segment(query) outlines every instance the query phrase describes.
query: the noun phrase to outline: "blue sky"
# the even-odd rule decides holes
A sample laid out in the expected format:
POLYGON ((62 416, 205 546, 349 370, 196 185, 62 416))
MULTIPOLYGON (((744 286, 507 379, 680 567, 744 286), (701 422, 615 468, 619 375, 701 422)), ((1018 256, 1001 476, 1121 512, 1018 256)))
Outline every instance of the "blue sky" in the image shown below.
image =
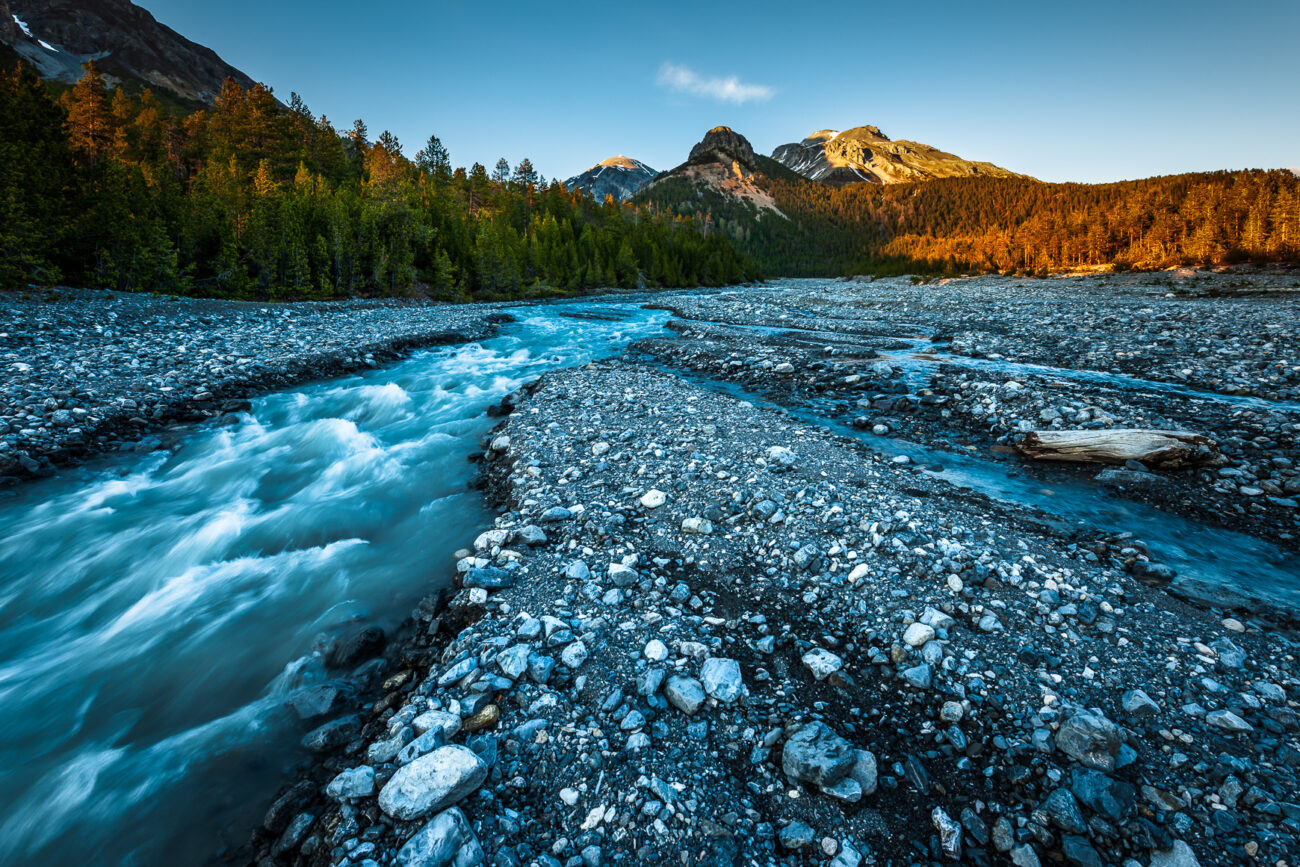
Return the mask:
POLYGON ((307 0, 137 0, 162 21, 273 88, 284 101, 293 90, 341 129, 363 116, 373 136, 389 128, 412 156, 432 132, 440 136, 457 166, 528 156, 545 176, 565 178, 604 158, 621 152, 663 170, 679 163, 708 128, 723 123, 746 135, 760 153, 819 129, 875 124, 890 136, 929 143, 969 159, 985 160, 1047 180, 1095 182, 1217 168, 1300 167, 1300 2, 1289 0, 1217 4, 1203 2, 971 3, 767 3, 556 4, 307 0))

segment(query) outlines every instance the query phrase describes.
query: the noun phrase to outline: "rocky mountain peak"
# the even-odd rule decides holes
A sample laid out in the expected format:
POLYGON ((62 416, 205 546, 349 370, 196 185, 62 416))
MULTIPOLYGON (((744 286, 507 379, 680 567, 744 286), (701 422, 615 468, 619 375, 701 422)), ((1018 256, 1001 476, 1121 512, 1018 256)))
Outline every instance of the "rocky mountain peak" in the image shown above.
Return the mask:
POLYGON ((80 77, 82 64, 93 58, 110 83, 152 88, 191 103, 212 103, 228 76, 247 89, 255 84, 250 77, 221 59, 215 52, 184 37, 157 21, 148 11, 126 0, 0 0, 0 14, 6 23, 0 25, 0 40, 9 45, 45 78, 72 84, 80 77))
POLYGON ((640 161, 620 154, 599 162, 584 172, 563 182, 566 188, 580 190, 598 200, 602 200, 609 194, 619 201, 625 201, 657 175, 656 171, 640 161))
POLYGON ((827 129, 814 132, 800 142, 781 145, 772 152, 772 158, 805 178, 835 186, 864 182, 882 184, 923 181, 937 178, 971 176, 1016 177, 1021 176, 990 163, 967 160, 929 145, 905 140, 893 141, 875 125, 863 125, 839 132, 827 129))
POLYGON ((593 168, 604 167, 612 167, 635 170, 647 168, 644 163, 632 158, 626 157, 620 154, 616 156, 605 159, 596 164, 593 168))
POLYGON ((756 161, 755 153, 749 141, 742 135, 725 126, 718 126, 708 131, 702 140, 691 149, 688 161, 694 161, 711 156, 720 156, 725 157, 724 161, 736 161, 749 168, 753 168, 756 161))

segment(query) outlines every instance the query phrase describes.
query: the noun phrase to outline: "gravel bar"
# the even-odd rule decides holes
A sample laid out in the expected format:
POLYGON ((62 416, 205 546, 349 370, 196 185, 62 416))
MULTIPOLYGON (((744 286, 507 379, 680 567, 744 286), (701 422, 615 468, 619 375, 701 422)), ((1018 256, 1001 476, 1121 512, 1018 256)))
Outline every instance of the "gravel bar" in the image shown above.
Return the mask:
POLYGON ((779 864, 932 864, 1099 865, 1290 864, 1300 846, 1300 682, 1293 639, 1258 622, 1213 616, 1132 579, 1123 560, 1136 552, 1061 535, 1023 511, 962 490, 823 429, 651 369, 631 357, 544 375, 485 444, 484 480, 503 513, 456 556, 454 596, 428 599, 414 615, 376 700, 308 732, 302 745, 320 756, 306 775, 279 795, 253 839, 250 864, 426 865, 779 864))
POLYGON ((156 447, 157 440, 140 440, 166 425, 221 418, 246 408, 246 397, 267 390, 386 364, 412 349, 490 337, 499 322, 510 318, 496 305, 455 306, 385 300, 282 304, 247 303, 99 291, 0 292, 0 480, 48 474, 55 467, 99 452, 156 447))

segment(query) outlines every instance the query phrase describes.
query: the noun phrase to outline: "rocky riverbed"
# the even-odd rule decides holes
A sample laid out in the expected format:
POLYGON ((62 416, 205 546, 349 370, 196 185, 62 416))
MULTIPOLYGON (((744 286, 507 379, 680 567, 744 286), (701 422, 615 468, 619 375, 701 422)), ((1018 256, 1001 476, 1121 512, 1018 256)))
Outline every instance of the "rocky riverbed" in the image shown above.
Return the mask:
MULTIPOLYGON (((900 292, 894 319, 940 318, 943 300, 897 283, 673 297, 671 306, 698 320, 622 359, 550 374, 504 407, 512 414, 484 444, 483 483, 502 514, 447 565, 456 589, 416 610, 374 702, 308 732, 302 743, 320 756, 301 780, 281 794, 253 838, 254 862, 326 865, 831 864, 938 864, 1093 865, 1292 864, 1300 845, 1300 683, 1294 637, 1257 619, 1187 605, 1133 576, 1149 558, 1140 540, 1063 531, 1049 517, 955 487, 906 459, 893 458, 793 414, 708 387, 672 370, 707 357, 710 374, 755 376, 750 385, 784 387, 793 402, 856 373, 826 364, 849 357, 841 338, 822 338, 823 352, 697 322, 733 305, 737 317, 825 297, 817 329, 849 298, 900 292)), ((1099 399, 1077 391, 1076 407, 1054 398, 1074 421, 1099 399)), ((881 322, 876 348, 917 331, 881 322)), ((863 351, 857 370, 882 362, 863 351)))
POLYGON ((639 347, 665 364, 739 384, 791 406, 807 407, 881 436, 901 437, 959 454, 1004 455, 1045 480, 1089 477, 1121 494, 1178 514, 1270 538, 1289 550, 1300 549, 1300 293, 1300 276, 1189 273, 1034 280, 989 278, 919 285, 898 279, 859 283, 803 282, 791 290, 674 298, 668 305, 683 321, 673 325, 682 338, 645 341, 639 347), (1160 472, 1136 463, 1115 467, 1028 464, 1007 453, 1030 430, 1109 430, 1126 428, 1175 429, 1209 434, 1223 457, 1181 472, 1160 472))
POLYGON ((47 474, 56 466, 100 452, 158 447, 157 433, 170 425, 213 419, 230 424, 254 393, 388 363, 413 348, 469 341, 491 334, 500 318, 499 306, 473 305, 461 307, 387 301, 267 304, 162 297, 139 294, 62 289, 0 293, 0 481, 47 474))
MULTIPOLYGON (((1032 281, 992 278, 919 285, 906 281, 801 281, 655 299, 675 314, 671 335, 641 341, 625 357, 547 374, 496 410, 507 417, 482 444, 482 488, 500 514, 448 562, 428 564, 429 595, 395 637, 370 627, 323 642, 318 651, 336 679, 297 688, 285 698, 303 722, 301 775, 278 793, 246 849, 220 859, 271 865, 378 865, 825 864, 1205 865, 1294 863, 1300 847, 1300 683, 1294 634, 1253 610, 1188 604, 1161 590, 1164 568, 1141 539, 1060 520, 1050 509, 983 495, 882 444, 913 440, 941 455, 984 460, 1049 484, 1062 478, 1141 500, 1194 525, 1225 526, 1296 546, 1297 327, 1290 275, 1193 273, 1032 281), (1027 430, 1107 429, 1124 426, 1181 428, 1209 434, 1223 457, 1199 468, 1037 466, 1014 453, 1027 430)), ((362 367, 404 347, 487 334, 500 311, 365 303, 284 307, 68 293, 40 305, 9 298, 4 330, 8 443, 44 472, 55 462, 126 444, 186 417, 243 423, 218 403, 282 381, 332 372, 312 359, 362 367), (123 399, 150 410, 119 419, 123 399)))

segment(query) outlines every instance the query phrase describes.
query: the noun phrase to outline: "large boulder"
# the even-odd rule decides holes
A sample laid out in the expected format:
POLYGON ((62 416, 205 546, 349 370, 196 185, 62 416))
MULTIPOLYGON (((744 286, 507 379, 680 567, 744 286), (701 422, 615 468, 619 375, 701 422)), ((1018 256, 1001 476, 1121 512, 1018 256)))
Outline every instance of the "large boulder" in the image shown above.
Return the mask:
POLYGON ((394 863, 398 867, 475 867, 485 862, 485 854, 465 815, 459 808, 453 807, 438 814, 417 832, 397 853, 394 863))
POLYGON ((783 748, 782 767, 786 775, 793 781, 816 784, 823 787, 834 786, 850 774, 857 760, 857 755, 851 744, 821 722, 813 722, 805 725, 789 737, 783 748))
POLYGON ((1056 734, 1056 745, 1064 753, 1088 767, 1108 773, 1115 771, 1121 744, 1121 735, 1117 726, 1101 714, 1079 707, 1069 708, 1056 734))
POLYGON ((380 808, 392 817, 406 822, 452 806, 477 789, 487 777, 488 767, 476 753, 464 746, 452 745, 439 748, 398 769, 381 791, 378 799, 380 808))

